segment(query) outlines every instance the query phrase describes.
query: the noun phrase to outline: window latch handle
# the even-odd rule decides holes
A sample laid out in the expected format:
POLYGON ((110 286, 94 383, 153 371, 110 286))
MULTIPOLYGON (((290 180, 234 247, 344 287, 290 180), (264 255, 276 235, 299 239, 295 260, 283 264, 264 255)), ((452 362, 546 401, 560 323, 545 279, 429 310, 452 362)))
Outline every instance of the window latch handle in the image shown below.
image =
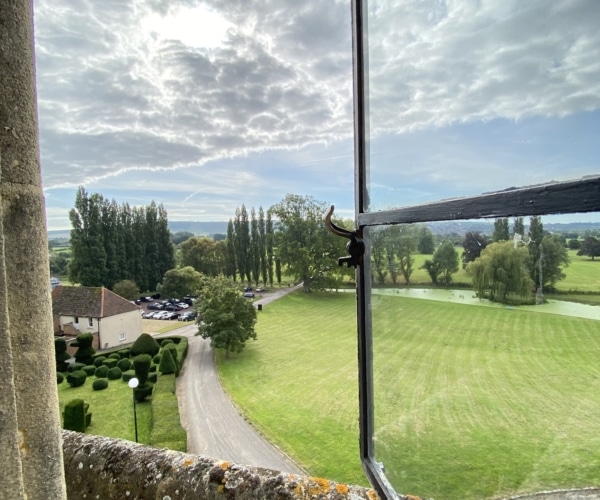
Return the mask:
POLYGON ((336 225, 331 220, 334 211, 334 207, 332 204, 325 216, 325 223, 328 230, 335 235, 347 238, 350 240, 345 247, 350 255, 338 258, 338 263, 341 267, 345 264, 349 267, 357 267, 361 264, 365 250, 365 245, 360 236, 360 230, 352 231, 347 230, 336 225))

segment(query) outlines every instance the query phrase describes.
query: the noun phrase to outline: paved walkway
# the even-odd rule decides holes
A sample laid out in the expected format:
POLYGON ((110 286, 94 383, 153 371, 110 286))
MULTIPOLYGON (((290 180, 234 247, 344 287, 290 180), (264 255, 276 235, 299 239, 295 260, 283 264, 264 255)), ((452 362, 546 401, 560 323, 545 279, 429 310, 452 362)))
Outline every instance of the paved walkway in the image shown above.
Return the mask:
MULTIPOLYGON (((198 328, 194 325, 189 325, 168 334, 186 335, 189 339, 189 351, 181 373, 177 380, 177 394, 182 425, 187 433, 187 452, 233 462, 243 465, 260 467, 298 474, 306 474, 303 470, 277 448, 264 439, 237 411, 222 388, 217 373, 210 341, 194 335, 198 328)), ((255 305, 268 303, 296 289, 296 286, 266 294, 260 299, 255 301, 255 305)))

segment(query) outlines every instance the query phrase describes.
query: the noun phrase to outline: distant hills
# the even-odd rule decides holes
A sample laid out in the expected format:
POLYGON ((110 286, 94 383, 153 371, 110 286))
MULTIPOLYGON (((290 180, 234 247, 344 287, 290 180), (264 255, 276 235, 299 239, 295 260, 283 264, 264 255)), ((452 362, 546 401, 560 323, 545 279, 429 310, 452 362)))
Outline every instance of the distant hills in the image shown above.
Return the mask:
MULTIPOLYGON (((429 227, 433 233, 441 235, 454 233, 462 235, 468 232, 479 232, 483 234, 492 234, 494 223, 492 219, 488 221, 448 221, 428 223, 429 227)), ((211 236, 215 234, 226 234, 228 222, 224 221, 211 221, 207 222, 195 221, 169 221, 169 229, 174 233, 185 231, 193 234, 197 236, 211 236)), ((544 229, 553 232, 583 232, 587 230, 600 230, 600 222, 575 222, 571 223, 544 223, 544 229)), ((70 236, 70 230, 55 230, 47 232, 49 240, 58 239, 68 239, 70 236)), ((526 227, 528 221, 525 219, 526 227)))

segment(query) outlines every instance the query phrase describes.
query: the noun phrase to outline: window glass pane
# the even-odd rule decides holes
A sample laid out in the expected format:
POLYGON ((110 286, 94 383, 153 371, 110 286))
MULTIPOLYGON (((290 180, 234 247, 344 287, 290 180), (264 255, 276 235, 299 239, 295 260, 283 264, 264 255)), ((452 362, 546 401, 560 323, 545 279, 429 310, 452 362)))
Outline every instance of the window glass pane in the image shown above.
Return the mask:
POLYGON ((366 45, 368 92, 369 211, 408 206, 459 196, 468 196, 512 187, 578 178, 598 173, 600 114, 600 29, 600 2, 593 0, 550 2, 544 0, 475 2, 471 1, 449 2, 434 0, 402 2, 371 0, 367 2, 368 41, 366 45))
POLYGON ((557 225, 548 217, 488 221, 483 220, 372 227, 366 229, 367 253, 365 267, 371 277, 370 306, 373 352, 374 459, 382 464, 387 478, 397 492, 428 498, 461 499, 503 498, 519 494, 600 485, 600 257, 600 224, 557 225), (464 270, 462 259, 473 262, 464 270))

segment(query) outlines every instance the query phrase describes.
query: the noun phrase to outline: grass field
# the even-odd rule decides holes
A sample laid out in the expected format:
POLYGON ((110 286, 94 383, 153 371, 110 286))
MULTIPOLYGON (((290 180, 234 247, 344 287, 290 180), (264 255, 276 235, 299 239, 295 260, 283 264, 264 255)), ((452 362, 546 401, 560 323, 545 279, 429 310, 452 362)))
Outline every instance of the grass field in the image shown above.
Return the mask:
MULTIPOLYGON (((483 498, 551 488, 600 485, 600 324, 594 321, 501 308, 487 308, 398 297, 375 297, 373 302, 375 379, 375 437, 376 459, 383 462, 397 491, 442 499, 483 498)), ((259 315, 258 340, 230 362, 218 361, 225 388, 259 429, 307 468, 311 474, 345 482, 367 484, 358 461, 357 381, 354 297, 350 294, 305 294, 299 292, 268 305, 259 315)))

